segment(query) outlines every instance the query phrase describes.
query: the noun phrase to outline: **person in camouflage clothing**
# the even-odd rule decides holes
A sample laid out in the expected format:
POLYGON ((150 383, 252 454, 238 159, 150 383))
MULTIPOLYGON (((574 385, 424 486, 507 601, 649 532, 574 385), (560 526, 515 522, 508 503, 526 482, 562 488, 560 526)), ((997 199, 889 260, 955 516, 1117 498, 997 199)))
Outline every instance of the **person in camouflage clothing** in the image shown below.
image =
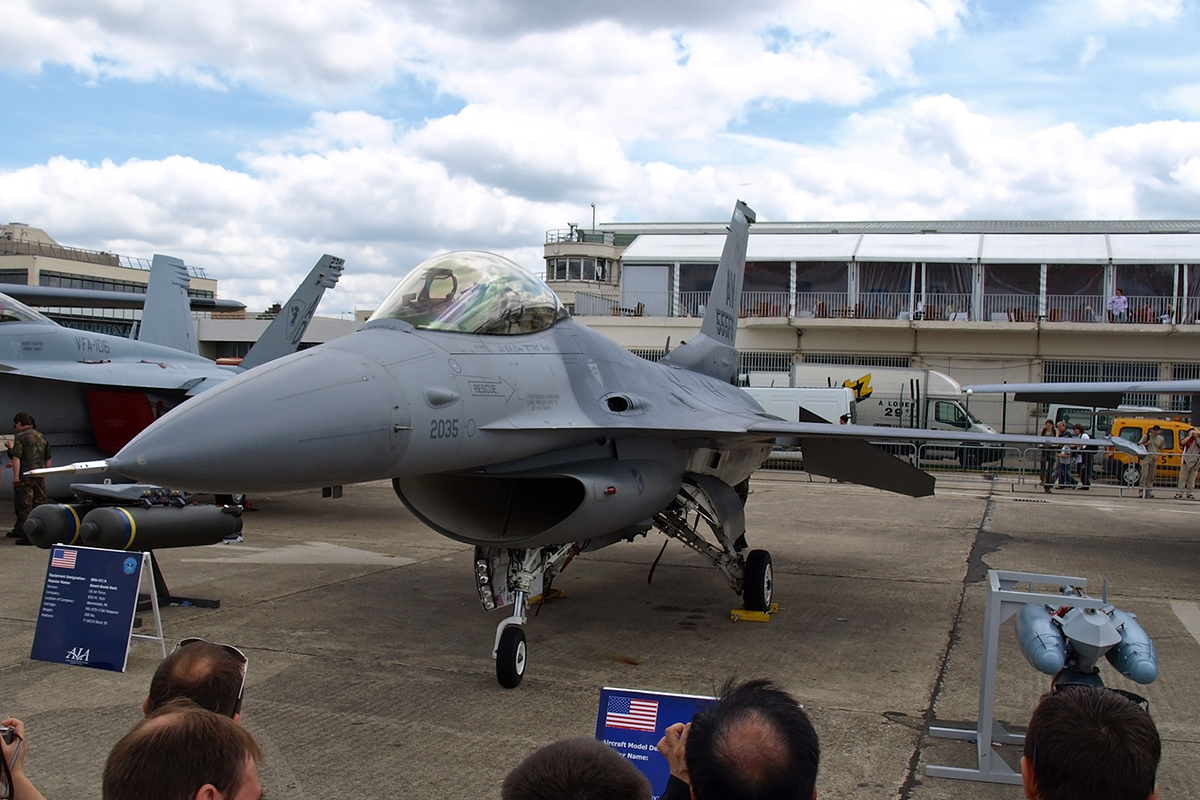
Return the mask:
POLYGON ((36 430, 31 415, 21 411, 14 418, 14 426, 17 432, 8 452, 12 460, 14 488, 14 505, 17 519, 13 531, 8 535, 16 539, 19 546, 32 544, 23 532, 24 523, 35 506, 47 502, 44 478, 25 475, 26 471, 51 466, 51 449, 46 437, 36 430))

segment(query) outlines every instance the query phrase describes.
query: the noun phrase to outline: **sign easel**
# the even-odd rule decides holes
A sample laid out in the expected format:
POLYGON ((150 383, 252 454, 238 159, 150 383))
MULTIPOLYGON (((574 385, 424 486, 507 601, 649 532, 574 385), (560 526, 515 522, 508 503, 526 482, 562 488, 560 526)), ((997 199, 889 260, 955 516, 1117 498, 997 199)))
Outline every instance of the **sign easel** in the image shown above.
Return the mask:
POLYGON ((154 586, 150 554, 85 547, 56 545, 51 550, 31 655, 32 659, 124 672, 132 639, 158 641, 162 659, 167 657, 158 597, 154 586), (149 592, 155 625, 155 634, 132 633, 142 579, 150 580, 149 592))

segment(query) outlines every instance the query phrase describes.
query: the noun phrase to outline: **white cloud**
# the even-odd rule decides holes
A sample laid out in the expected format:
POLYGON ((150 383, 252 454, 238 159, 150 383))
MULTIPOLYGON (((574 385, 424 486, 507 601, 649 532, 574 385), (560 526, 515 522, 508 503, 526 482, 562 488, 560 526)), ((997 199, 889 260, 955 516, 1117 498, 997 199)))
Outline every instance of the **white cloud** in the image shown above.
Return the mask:
POLYGON ((206 267, 221 281, 221 292, 257 308, 284 299, 322 251, 344 256, 349 263, 342 285, 326 299, 326 311, 374 306, 400 275, 435 252, 465 248, 497 250, 539 271, 544 231, 587 218, 594 201, 601 219, 724 219, 734 198, 746 199, 766 219, 874 219, 1194 217, 1200 186, 1200 123, 1162 122, 1114 128, 1088 136, 1073 125, 1039 126, 976 113, 955 97, 939 94, 890 111, 856 115, 847 134, 829 146, 812 147, 738 135, 717 139, 724 155, 738 154, 733 162, 686 168, 660 161, 637 162, 613 138, 539 120, 538 134, 530 135, 518 116, 480 106, 412 130, 365 113, 315 114, 310 127, 260 145, 245 157, 243 169, 229 169, 182 157, 91 165, 62 158, 0 174, 0 208, 47 231, 66 244, 142 256, 161 251, 206 267))
POLYGON ((1103 21, 1112 24, 1140 23, 1144 24, 1156 21, 1169 21, 1177 18, 1184 12, 1185 0, 1091 0, 1103 21))
POLYGON ((919 43, 956 30, 966 0, 775 0, 737 9, 711 0, 684 5, 623 1, 608 9, 589 3, 505 3, 495 0, 442 4, 373 0, 221 0, 163 3, 147 0, 0 0, 0 66, 33 71, 47 64, 65 64, 89 77, 146 80, 169 78, 211 88, 246 85, 307 100, 338 102, 407 77, 427 82, 430 90, 463 98, 468 102, 527 109, 534 115, 571 114, 612 131, 626 129, 629 119, 645 120, 630 135, 659 131, 689 134, 717 129, 757 101, 854 103, 873 92, 872 73, 900 74, 911 68, 909 51, 919 43))
POLYGON ((1086 37, 1083 49, 1080 56, 1080 62, 1081 66, 1085 66, 1092 62, 1096 57, 1106 46, 1106 42, 1105 37, 1090 35, 1086 37))

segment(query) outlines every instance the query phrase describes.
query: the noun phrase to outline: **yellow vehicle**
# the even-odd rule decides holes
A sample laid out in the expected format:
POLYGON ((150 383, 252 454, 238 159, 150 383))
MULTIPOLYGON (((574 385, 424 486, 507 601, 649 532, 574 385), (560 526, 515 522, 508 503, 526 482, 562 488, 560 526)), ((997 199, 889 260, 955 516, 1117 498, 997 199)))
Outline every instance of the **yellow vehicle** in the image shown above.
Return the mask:
MULTIPOLYGON (((1193 426, 1190 422, 1148 418, 1119 417, 1113 420, 1111 429, 1112 435, 1121 437, 1135 443, 1140 442, 1151 426, 1156 425, 1160 428, 1165 445, 1160 455, 1156 475, 1161 479, 1169 478, 1176 481, 1181 461, 1181 450, 1179 442, 1193 426)), ((1111 450, 1107 454, 1110 473, 1120 475, 1130 465, 1136 462, 1136 457, 1111 450)))

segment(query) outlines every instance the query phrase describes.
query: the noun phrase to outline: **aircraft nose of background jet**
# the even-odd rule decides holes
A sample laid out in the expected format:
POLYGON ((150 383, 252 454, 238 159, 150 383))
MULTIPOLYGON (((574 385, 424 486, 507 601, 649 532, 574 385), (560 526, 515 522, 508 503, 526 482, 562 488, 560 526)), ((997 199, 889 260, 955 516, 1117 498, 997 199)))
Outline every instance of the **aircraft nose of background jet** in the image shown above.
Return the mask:
POLYGON ((316 487, 383 478, 400 458, 407 443, 408 405, 394 377, 376 361, 348 348, 325 346, 297 353, 243 374, 181 405, 136 436, 110 462, 116 471, 135 479, 189 491, 234 493, 316 487))

